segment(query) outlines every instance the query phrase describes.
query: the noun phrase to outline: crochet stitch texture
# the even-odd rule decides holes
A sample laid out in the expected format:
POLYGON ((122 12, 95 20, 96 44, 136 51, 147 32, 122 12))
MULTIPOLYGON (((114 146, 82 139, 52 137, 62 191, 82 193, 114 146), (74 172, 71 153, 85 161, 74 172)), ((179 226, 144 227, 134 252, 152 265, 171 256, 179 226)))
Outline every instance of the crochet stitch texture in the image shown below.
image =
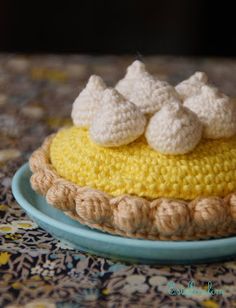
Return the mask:
POLYGON ((201 89, 201 90, 197 95, 191 96, 184 101, 184 105, 191 110, 196 113, 203 124, 203 136, 206 138, 216 139, 225 137, 227 138, 232 136, 236 134, 236 103, 226 95, 222 93, 217 89, 204 84, 201 89))
POLYGON ((114 89, 108 89, 104 91, 103 97, 101 103, 102 106, 93 119, 92 124, 90 128, 90 136, 93 141, 98 144, 104 146, 119 146, 130 143, 136 139, 143 134, 145 128, 146 122, 146 118, 136 106, 136 105, 131 102, 127 101, 121 94, 114 89))
POLYGON ((54 135, 47 137, 41 147, 34 152, 30 158, 30 167, 33 173, 30 181, 34 190, 46 197, 47 202, 53 205, 74 219, 93 228, 96 228, 107 232, 124 236, 157 240, 192 240, 214 238, 235 234, 236 230, 236 194, 234 193, 227 195, 223 198, 211 196, 212 197, 199 197, 191 201, 162 198, 151 200, 130 195, 122 195, 117 197, 113 197, 104 192, 87 187, 82 187, 64 179, 58 175, 50 161, 49 154, 50 145, 54 135))
POLYGON ((128 145, 121 146, 117 148, 106 148, 100 147, 94 144, 89 137, 87 130, 79 128, 73 127, 59 131, 53 139, 50 149, 50 157, 52 164, 59 175, 64 178, 78 185, 92 187, 101 190, 114 196, 118 196, 122 194, 128 194, 147 197, 153 199, 159 197, 170 197, 188 200, 201 196, 225 196, 226 194, 236 190, 236 136, 230 139, 208 140, 202 140, 193 152, 183 155, 176 156, 172 155, 168 156, 160 154, 149 147, 144 137, 142 137, 128 145))
POLYGON ((173 102, 166 105, 150 119, 147 128, 145 135, 148 142, 151 147, 156 150, 164 154, 184 154, 189 152, 194 149, 199 142, 201 138, 202 132, 202 124, 194 112, 183 106, 177 102, 173 102))
POLYGON ((99 76, 91 76, 85 88, 79 95, 73 104, 72 111, 72 118, 75 126, 80 127, 90 128, 90 137, 97 144, 107 147, 116 147, 132 142, 144 133, 147 124, 145 135, 150 146, 161 153, 175 155, 184 154, 192 151, 198 145, 201 136, 212 139, 227 138, 236 134, 236 104, 229 97, 207 83, 208 79, 206 74, 202 72, 197 72, 189 78, 178 84, 176 89, 164 81, 159 80, 146 71, 144 63, 135 60, 128 68, 125 77, 117 83, 116 88, 108 88, 99 76), (177 112, 173 106, 179 106, 177 112))
POLYGON ((96 113, 101 105, 101 101, 104 91, 107 87, 101 77, 94 75, 92 75, 89 79, 87 84, 85 88, 81 92, 75 100, 73 104, 72 109, 71 116, 74 124, 79 127, 90 127, 93 118, 96 113))
POLYGON ((182 100, 184 100, 188 98, 189 97, 196 95, 201 91, 201 87, 208 83, 208 79, 207 75, 203 72, 195 72, 192 76, 176 85, 175 88, 179 94, 182 100))
POLYGON ((116 88, 119 92, 132 102, 137 105, 144 114, 149 116, 160 110, 162 106, 171 102, 179 99, 179 96, 174 87, 169 84, 165 81, 159 80, 147 72, 143 63, 139 61, 135 61, 127 68, 127 72, 124 78, 117 83, 116 88))

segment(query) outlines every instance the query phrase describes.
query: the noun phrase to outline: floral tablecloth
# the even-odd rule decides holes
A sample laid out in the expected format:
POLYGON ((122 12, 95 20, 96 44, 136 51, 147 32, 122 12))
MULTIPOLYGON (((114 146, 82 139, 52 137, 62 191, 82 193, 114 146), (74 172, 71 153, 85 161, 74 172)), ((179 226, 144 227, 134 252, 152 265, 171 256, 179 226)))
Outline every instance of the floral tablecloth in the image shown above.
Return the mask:
MULTIPOLYGON (((13 198, 11 190, 11 180, 14 173, 28 158, 31 152, 38 147, 47 135, 70 122, 71 104, 91 74, 101 75, 108 84, 113 85, 124 74, 126 66, 135 58, 107 56, 101 57, 68 55, 64 56, 47 55, 43 56, 6 55, 0 55, 0 307, 61 307, 205 307, 209 308, 226 307, 236 307, 236 261, 188 266, 165 266, 131 265, 82 253, 75 250, 66 243, 57 240, 36 225, 21 209, 13 198)), ((198 70, 206 71, 213 82, 229 95, 236 96, 236 61, 223 59, 193 59, 169 57, 153 57, 143 58, 149 70, 163 79, 167 79, 174 84, 198 70)))

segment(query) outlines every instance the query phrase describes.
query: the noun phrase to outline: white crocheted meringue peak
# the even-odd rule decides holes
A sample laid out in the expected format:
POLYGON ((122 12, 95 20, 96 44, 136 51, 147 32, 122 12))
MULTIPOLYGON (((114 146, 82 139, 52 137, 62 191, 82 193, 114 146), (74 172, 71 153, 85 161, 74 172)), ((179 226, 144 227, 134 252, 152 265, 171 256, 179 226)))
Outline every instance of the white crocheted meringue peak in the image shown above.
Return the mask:
POLYGON ((127 69, 125 77, 118 82, 115 88, 123 95, 125 96, 129 96, 132 91, 133 93, 133 87, 138 78, 143 77, 141 76, 149 75, 149 74, 146 70, 145 65, 144 63, 138 60, 137 60, 133 62, 127 69))
POLYGON ((94 75, 92 75, 89 79, 87 84, 85 88, 81 92, 74 102, 72 107, 72 111, 71 115, 73 122, 75 126, 84 127, 88 128, 91 124, 93 118, 97 111, 100 107, 104 91, 107 87, 101 77, 94 75))
POLYGON ((201 88, 203 85, 207 84, 208 80, 206 73, 202 72, 195 72, 192 76, 176 85, 175 89, 176 89, 180 96, 182 100, 183 100, 189 97, 197 94, 200 92, 201 88))
POLYGON ((103 96, 102 101, 101 107, 95 116, 92 122, 90 129, 90 136, 93 141, 97 144, 106 147, 115 147, 123 145, 130 143, 136 139, 144 133, 146 122, 146 118, 136 106, 132 103, 128 101, 115 89, 110 88, 105 91, 103 96))
POLYGON ((178 84, 175 88, 164 81, 159 80, 148 72, 142 62, 134 61, 127 69, 125 77, 117 83, 116 88, 107 88, 101 77, 95 75, 91 76, 86 86, 73 103, 71 115, 75 126, 88 128, 90 137, 95 144, 106 147, 117 147, 131 143, 145 133, 146 140, 153 149, 163 154, 175 155, 188 153, 193 150, 200 141, 201 137, 212 139, 226 138, 236 135, 236 103, 213 86, 209 85, 207 75, 202 72, 197 72, 187 79, 178 84))
POLYGON ((187 98, 184 102, 184 106, 190 109, 195 113, 196 113, 203 124, 204 127, 203 132, 203 137, 213 139, 232 137, 236 132, 236 103, 227 96, 223 94, 216 88, 206 85, 202 87, 200 93, 194 96, 187 98))
POLYGON ((202 132, 202 125, 197 116, 190 110, 177 102, 173 102, 165 106, 151 118, 145 133, 147 141, 152 148, 159 152, 163 154, 169 154, 173 155, 184 154, 189 152, 193 150, 199 142, 201 138, 202 132))
POLYGON ((130 101, 139 107, 142 113, 149 116, 160 110, 163 105, 167 104, 172 101, 179 99, 179 96, 174 87, 173 87, 166 82, 159 80, 147 72, 143 63, 139 61, 135 61, 128 67, 127 72, 124 78, 117 83, 116 89, 130 101))

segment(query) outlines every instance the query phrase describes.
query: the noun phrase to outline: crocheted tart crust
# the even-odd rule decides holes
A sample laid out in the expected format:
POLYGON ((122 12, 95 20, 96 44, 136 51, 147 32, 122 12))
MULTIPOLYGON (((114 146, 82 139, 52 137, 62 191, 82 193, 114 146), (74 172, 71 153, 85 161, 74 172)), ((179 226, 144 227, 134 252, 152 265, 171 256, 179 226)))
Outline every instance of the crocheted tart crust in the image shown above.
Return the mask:
MULTIPOLYGON (((81 223, 100 230, 111 233, 129 237, 150 239, 155 240, 194 240, 212 238, 217 238, 232 235, 236 233, 236 192, 231 192, 222 197, 217 196, 197 197, 190 200, 183 200, 175 198, 162 198, 160 197, 152 199, 133 195, 125 195, 113 196, 103 191, 76 184, 60 176, 54 167, 50 159, 50 147, 56 135, 50 135, 44 142, 40 148, 34 151, 29 161, 31 170, 33 174, 31 177, 31 184, 33 189, 44 196, 48 202, 81 223)), ((225 164, 226 172, 229 166, 225 164)))

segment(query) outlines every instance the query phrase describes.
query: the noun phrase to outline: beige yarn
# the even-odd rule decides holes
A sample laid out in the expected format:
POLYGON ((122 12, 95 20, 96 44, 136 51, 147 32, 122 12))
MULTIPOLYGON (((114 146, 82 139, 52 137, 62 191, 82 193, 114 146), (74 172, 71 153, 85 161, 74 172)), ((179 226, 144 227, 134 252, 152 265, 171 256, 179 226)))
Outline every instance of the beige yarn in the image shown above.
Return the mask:
POLYGON ((39 149, 34 152, 29 161, 32 172, 31 183, 33 189, 44 195, 49 203, 62 210, 68 215, 81 223, 100 230, 111 233, 134 238, 142 238, 156 240, 194 240, 211 238, 218 238, 224 236, 229 236, 236 233, 236 193, 231 194, 223 198, 212 197, 204 198, 200 198, 187 202, 186 201, 161 198, 152 201, 142 198, 128 195, 115 198, 100 191, 85 187, 81 187, 63 179, 57 174, 50 162, 49 157, 50 146, 53 136, 50 136, 39 149))
POLYGON ((179 95, 171 85, 164 81, 159 80, 147 72, 143 63, 139 61, 135 61, 132 65, 127 68, 127 73, 123 79, 118 82, 115 88, 129 100, 138 106, 142 113, 149 116, 160 110, 163 105, 175 100, 179 99, 179 95))
POLYGON ((91 76, 86 87, 80 94, 74 102, 71 115, 75 126, 80 126, 90 128, 90 137, 96 144, 107 147, 115 147, 127 144, 133 141, 143 134, 145 129, 146 121, 141 113, 149 117, 160 111, 160 112, 151 119, 145 134, 149 145, 154 149, 164 154, 184 154, 193 150, 200 140, 202 129, 198 119, 181 107, 173 107, 181 104, 179 97, 185 98, 183 105, 193 111, 198 116, 204 127, 203 132, 203 137, 215 139, 225 137, 230 137, 236 133, 236 107, 234 102, 214 88, 206 84, 208 79, 206 74, 202 72, 197 72, 188 79, 180 83, 176 87, 177 93, 174 88, 166 82, 158 80, 146 71, 145 65, 139 61, 135 61, 127 68, 127 72, 124 78, 117 83, 116 90, 107 90, 106 85, 100 77, 95 75, 91 76), (168 106, 161 111, 162 107, 168 106))
POLYGON ((192 96, 188 98, 184 101, 184 106, 190 109, 195 113, 196 113, 203 124, 204 127, 203 132, 203 137, 212 139, 225 138, 233 136, 236 132, 236 106, 235 102, 225 95, 219 92, 219 90, 210 86, 206 85, 202 87, 200 93, 196 95, 192 96))
POLYGON ((129 66, 128 66, 126 74, 124 78, 119 81, 118 82, 115 88, 126 97, 126 96, 129 97, 133 91, 134 90, 134 86, 138 79, 142 77, 143 76, 150 76, 150 75, 146 70, 145 64, 142 62, 138 60, 136 60, 129 66))
POLYGON ((170 154, 174 155, 187 153, 194 149, 199 142, 201 138, 202 132, 202 125, 197 116, 190 110, 183 106, 177 102, 173 102, 165 106, 151 118, 149 123, 145 134, 148 142, 151 147, 161 153, 166 154, 170 154))
POLYGON ((101 77, 94 75, 92 75, 89 80, 86 86, 79 95, 73 103, 71 116, 75 126, 84 127, 90 127, 93 118, 97 111, 100 107, 101 103, 101 99, 104 91, 107 87, 101 77))
POLYGON ((175 88, 179 94, 182 100, 184 100, 189 97, 198 94, 200 91, 202 86, 206 84, 207 84, 208 78, 205 72, 195 72, 192 76, 185 80, 179 83, 175 88))
POLYGON ((98 111, 93 120, 90 129, 90 137, 96 144, 101 145, 107 147, 114 147, 127 144, 133 141, 143 134, 145 127, 146 121, 145 117, 134 104, 128 101, 116 90, 111 88, 112 89, 107 89, 104 93, 103 98, 101 103, 102 107, 98 111))

